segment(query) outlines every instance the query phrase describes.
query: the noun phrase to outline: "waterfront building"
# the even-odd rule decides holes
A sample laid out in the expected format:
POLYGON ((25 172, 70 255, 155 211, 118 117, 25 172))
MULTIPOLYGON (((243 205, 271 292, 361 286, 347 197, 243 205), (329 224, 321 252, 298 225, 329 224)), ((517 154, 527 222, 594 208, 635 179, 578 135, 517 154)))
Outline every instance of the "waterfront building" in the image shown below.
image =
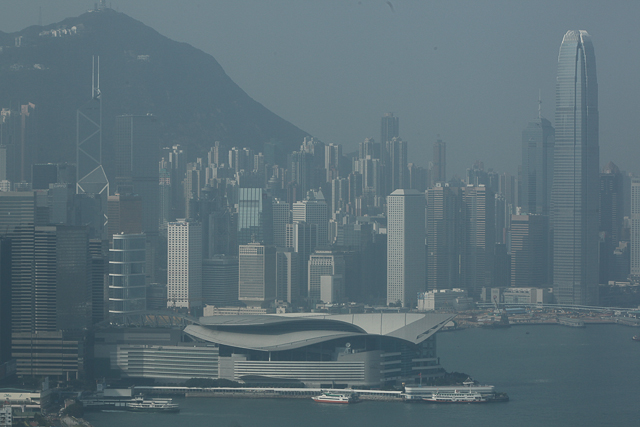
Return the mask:
POLYGON ((415 190, 398 189, 387 197, 388 213, 387 236, 387 304, 399 304, 403 307, 414 307, 417 300, 417 293, 425 290, 425 263, 426 259, 425 246, 425 195, 415 190))
POLYGON ((556 88, 556 127, 552 200, 552 219, 554 238, 554 267, 553 272, 554 294, 559 304, 597 305, 598 294, 598 223, 599 191, 598 92, 594 51, 590 36, 586 31, 567 31, 563 39, 558 56, 558 72, 556 88))
POLYGON ((197 378, 218 379, 218 346, 190 342, 188 343, 177 343, 173 345, 155 345, 127 344, 117 345, 115 358, 111 358, 111 370, 119 373, 122 378, 140 378, 153 379, 160 382, 183 382, 188 379, 197 378))
POLYGON ((146 280, 145 276, 146 258, 146 236, 142 234, 115 234, 113 238, 112 247, 109 251, 109 317, 114 321, 123 321, 129 315, 142 312, 147 308, 146 301, 146 280))
POLYGON ((473 299, 469 297, 467 291, 463 289, 453 288, 455 289, 438 289, 422 293, 419 294, 417 307, 418 311, 451 310, 460 311, 467 310, 473 306, 473 299))
POLYGON ((261 377, 263 381, 296 383, 301 382, 307 387, 379 387, 405 384, 417 384, 422 380, 440 377, 444 374, 436 353, 436 332, 448 323, 454 316, 446 314, 406 313, 381 313, 330 315, 318 313, 303 314, 236 316, 214 316, 201 318, 198 324, 187 326, 183 332, 200 341, 219 346, 218 367, 219 378, 245 382, 261 377))
POLYGON ((187 220, 168 223, 168 254, 167 277, 167 307, 176 307, 189 309, 202 307, 202 228, 199 222, 187 220))
POLYGON ((551 302, 551 295, 547 288, 533 287, 513 287, 511 288, 505 288, 502 293, 502 301, 506 304, 520 304, 524 303, 531 304, 547 304, 551 302))

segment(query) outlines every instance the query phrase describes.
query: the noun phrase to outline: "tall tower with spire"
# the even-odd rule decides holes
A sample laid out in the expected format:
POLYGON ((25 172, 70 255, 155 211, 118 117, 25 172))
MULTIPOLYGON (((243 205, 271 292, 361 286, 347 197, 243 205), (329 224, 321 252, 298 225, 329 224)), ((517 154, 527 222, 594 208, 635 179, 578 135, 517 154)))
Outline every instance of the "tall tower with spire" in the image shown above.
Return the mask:
POLYGON ((585 30, 566 32, 559 51, 556 90, 554 173, 552 194, 553 252, 554 259, 553 274, 554 294, 559 304, 597 305, 598 278, 599 164, 599 140, 598 93, 594 49, 589 35, 585 30))

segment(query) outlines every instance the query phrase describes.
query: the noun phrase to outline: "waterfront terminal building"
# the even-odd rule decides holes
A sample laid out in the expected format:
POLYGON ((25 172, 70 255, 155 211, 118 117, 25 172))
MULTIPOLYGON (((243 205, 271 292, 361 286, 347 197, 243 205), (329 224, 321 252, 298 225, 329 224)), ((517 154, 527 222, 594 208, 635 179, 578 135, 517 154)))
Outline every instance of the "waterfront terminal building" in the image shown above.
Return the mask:
POLYGON ((374 313, 333 315, 313 313, 296 313, 277 315, 246 315, 201 317, 198 324, 186 326, 183 332, 197 341, 217 347, 218 378, 248 383, 301 383, 308 387, 377 387, 401 383, 414 384, 426 379, 444 375, 436 353, 436 332, 453 319, 454 315, 426 313, 374 313))

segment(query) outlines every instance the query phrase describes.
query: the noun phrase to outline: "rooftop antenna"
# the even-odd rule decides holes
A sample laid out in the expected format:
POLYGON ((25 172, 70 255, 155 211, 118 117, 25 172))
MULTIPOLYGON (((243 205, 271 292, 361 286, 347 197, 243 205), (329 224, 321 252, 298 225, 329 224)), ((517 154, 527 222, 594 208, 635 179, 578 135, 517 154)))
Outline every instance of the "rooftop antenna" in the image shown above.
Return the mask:
POLYGON ((539 89, 538 106, 538 119, 540 119, 542 118, 541 113, 541 103, 542 105, 541 96, 541 90, 539 89))

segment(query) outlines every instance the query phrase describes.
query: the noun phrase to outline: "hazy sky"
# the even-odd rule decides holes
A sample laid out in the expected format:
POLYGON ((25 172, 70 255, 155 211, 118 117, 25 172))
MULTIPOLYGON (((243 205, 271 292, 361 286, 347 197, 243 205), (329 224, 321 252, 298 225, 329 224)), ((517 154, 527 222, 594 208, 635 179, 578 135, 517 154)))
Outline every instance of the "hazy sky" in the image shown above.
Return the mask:
MULTIPOLYGON (((485 167, 515 173, 520 162, 521 131, 537 114, 539 89, 542 94, 542 114, 554 123, 555 79, 558 50, 563 36, 568 29, 585 29, 592 35, 598 68, 601 165, 611 160, 627 171, 640 172, 640 57, 638 53, 640 1, 574 1, 505 1, 311 0, 183 0, 114 0, 107 3, 157 30, 167 37, 188 43, 214 56, 232 79, 252 97, 271 110, 325 142, 342 143, 348 152, 367 136, 379 139, 381 114, 390 111, 400 117, 400 136, 409 142, 410 160, 425 165, 432 157, 432 145, 438 134, 448 143, 448 174, 461 174, 476 160, 484 160, 485 167)), ((43 25, 78 15, 94 5, 92 0, 0 0, 0 31, 11 32, 38 23, 40 7, 43 25)))

